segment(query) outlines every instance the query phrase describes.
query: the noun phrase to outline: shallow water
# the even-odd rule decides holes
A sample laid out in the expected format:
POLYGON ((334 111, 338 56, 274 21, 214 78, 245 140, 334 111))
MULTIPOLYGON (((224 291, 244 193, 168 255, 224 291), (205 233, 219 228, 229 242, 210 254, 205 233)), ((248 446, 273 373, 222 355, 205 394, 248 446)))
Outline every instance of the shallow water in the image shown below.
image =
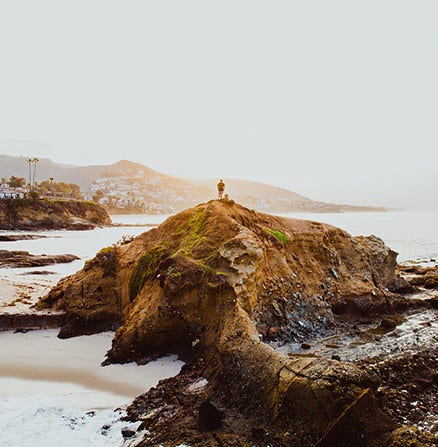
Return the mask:
POLYGON ((427 309, 407 315, 404 321, 393 330, 387 330, 380 328, 378 324, 371 325, 367 324, 357 325, 357 329, 335 334, 324 338, 313 341, 309 340, 310 349, 303 349, 300 343, 291 343, 276 348, 284 354, 311 355, 329 358, 335 355, 343 361, 357 361, 372 358, 384 358, 395 357, 402 354, 414 353, 438 344, 438 311, 434 309, 427 309))
POLYGON ((2 351, 0 361, 0 445, 11 447, 63 446, 70 447, 121 446, 123 442, 120 430, 130 424, 120 420, 124 413, 113 409, 122 408, 136 396, 144 392, 163 378, 173 376, 178 373, 183 363, 174 356, 169 356, 142 366, 134 364, 100 366, 114 334, 110 332, 64 340, 58 339, 56 329, 24 333, 0 332, 0 344, 2 351))

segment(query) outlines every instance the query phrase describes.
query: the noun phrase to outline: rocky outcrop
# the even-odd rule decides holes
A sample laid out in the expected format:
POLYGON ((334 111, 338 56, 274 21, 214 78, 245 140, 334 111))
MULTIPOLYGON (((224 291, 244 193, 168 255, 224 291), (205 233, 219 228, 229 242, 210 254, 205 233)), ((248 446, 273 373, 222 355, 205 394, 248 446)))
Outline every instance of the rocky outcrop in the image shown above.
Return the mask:
POLYGON ((422 287, 428 289, 438 289, 438 265, 430 266, 424 266, 418 265, 412 264, 414 265, 402 265, 398 266, 398 272, 404 276, 409 284, 413 287, 422 287))
POLYGON ((380 316, 398 306, 404 300, 394 292, 407 284, 395 274, 396 254, 375 237, 353 237, 344 231, 326 224, 283 218, 256 213, 229 201, 212 201, 168 218, 163 224, 125 244, 103 250, 78 273, 61 281, 39 304, 40 308, 51 308, 66 312, 68 320, 60 335, 76 335, 91 332, 120 324, 108 355, 108 362, 145 361, 149 358, 169 352, 178 353, 197 368, 190 372, 192 379, 207 378, 208 386, 196 397, 184 398, 184 374, 171 386, 176 393, 157 392, 174 399, 163 408, 152 394, 148 395, 136 407, 136 417, 145 419, 155 403, 150 430, 154 435, 144 439, 142 445, 176 445, 183 442, 193 446, 216 445, 248 445, 261 435, 262 445, 291 446, 372 446, 391 445, 397 424, 379 409, 373 391, 379 383, 376 376, 350 363, 304 355, 286 357, 267 342, 274 339, 292 340, 336 326, 346 316, 380 316), (205 428, 205 409, 218 424, 213 435, 205 428))
POLYGON ((47 255, 46 254, 36 255, 30 253, 26 251, 18 251, 0 250, 0 267, 17 268, 38 267, 62 263, 68 263, 80 259, 78 256, 71 254, 47 255))
POLYGON ((0 242, 14 242, 24 240, 32 240, 39 239, 47 237, 42 235, 26 234, 0 234, 0 242))
POLYGON ((111 225, 111 220, 105 209, 99 205, 89 202, 77 200, 59 200, 39 199, 35 200, 27 199, 0 199, 0 229, 13 230, 59 229, 76 230, 85 230, 92 229, 98 226, 111 225))

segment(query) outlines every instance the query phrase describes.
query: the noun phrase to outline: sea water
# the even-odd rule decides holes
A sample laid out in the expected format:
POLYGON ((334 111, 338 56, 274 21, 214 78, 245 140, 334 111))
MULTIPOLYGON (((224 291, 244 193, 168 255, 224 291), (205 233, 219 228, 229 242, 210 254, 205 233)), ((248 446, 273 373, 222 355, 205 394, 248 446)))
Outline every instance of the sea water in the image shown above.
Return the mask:
POLYGON ((183 364, 174 356, 168 356, 138 367, 135 363, 120 365, 116 364, 103 367, 100 365, 110 347, 113 334, 109 332, 63 340, 57 338, 57 331, 52 329, 24 333, 0 332, 0 345, 2 349, 0 360, 0 446, 17 447, 62 446, 68 447, 121 446, 124 442, 121 432, 121 428, 136 429, 137 425, 121 420, 125 414, 123 409, 135 397, 158 383, 160 379, 177 374, 183 364))
POLYGON ((328 223, 343 229, 355 236, 362 235, 367 236, 372 234, 379 237, 392 249, 398 253, 398 262, 405 262, 409 260, 429 263, 438 261, 438 212, 402 211, 390 211, 388 212, 352 213, 327 213, 323 214, 309 213, 290 213, 283 216, 328 223))
MULTIPOLYGON (((432 259, 438 258, 438 212, 392 211, 388 212, 352 213, 290 213, 283 216, 328 223, 341 228, 354 235, 369 235, 373 234, 383 239, 389 247, 399 253, 398 260, 402 262, 409 260, 432 259)), ((61 231, 25 232, 46 236, 46 238, 11 242, 0 242, 0 249, 12 250, 24 250, 36 254, 59 254, 70 253, 78 255, 81 259, 72 263, 50 266, 50 270, 56 271, 65 276, 82 268, 84 261, 93 257, 101 248, 115 243, 125 236, 135 236, 151 229, 146 226, 118 226, 114 227, 99 228, 88 231, 61 231)), ((113 222, 120 224, 157 225, 164 221, 168 216, 154 215, 118 215, 112 217, 113 222)), ((8 234, 8 231, 2 231, 1 234, 8 234)))
MULTIPOLYGON (((0 446, 17 447, 46 447, 55 446, 76 447, 123 446, 124 442, 120 430, 127 424, 120 420, 124 413, 115 409, 115 402, 105 402, 104 393, 107 397, 108 390, 82 390, 83 384, 74 383, 74 378, 67 383, 50 381, 40 377, 34 380, 6 375, 0 376, 0 446), (81 393, 102 393, 99 409, 81 407, 81 393), (19 389, 24 392, 21 396, 15 391, 19 389), (8 388, 12 393, 1 393, 8 388)), ((411 260, 424 263, 435 263, 438 258, 438 212, 404 212, 393 211, 377 213, 350 213, 318 214, 290 213, 285 216, 328 223, 341 228, 355 236, 373 234, 382 238, 388 246, 399 253, 399 263, 411 260)), ((0 242, 0 249, 15 250, 25 250, 35 254, 55 254, 70 253, 78 255, 81 259, 72 263, 55 265, 42 269, 55 272, 45 279, 51 284, 83 267, 85 260, 93 257, 101 248, 115 243, 124 236, 135 236, 151 228, 131 226, 137 224, 160 224, 167 216, 136 215, 132 216, 112 216, 115 223, 132 225, 97 229, 90 231, 46 231, 41 233, 46 238, 11 242, 0 242)), ((1 269, 0 277, 31 281, 37 280, 38 276, 22 275, 39 269, 1 269)), ((176 373, 166 369, 161 372, 163 376, 176 373)), ((131 369, 123 380, 129 382, 132 373, 131 369)), ((5 355, 5 343, 3 339, 2 355, 5 355)), ((124 399, 127 404, 134 394, 124 399)))

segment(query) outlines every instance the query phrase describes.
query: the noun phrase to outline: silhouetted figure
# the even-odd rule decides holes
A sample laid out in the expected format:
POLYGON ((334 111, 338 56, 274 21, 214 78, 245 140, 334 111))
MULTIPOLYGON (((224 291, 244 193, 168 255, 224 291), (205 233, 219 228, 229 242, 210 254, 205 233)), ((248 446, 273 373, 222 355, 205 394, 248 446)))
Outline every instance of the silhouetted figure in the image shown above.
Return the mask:
POLYGON ((223 194, 225 189, 225 185, 222 178, 220 181, 217 185, 218 193, 218 199, 222 199, 223 198, 223 194))

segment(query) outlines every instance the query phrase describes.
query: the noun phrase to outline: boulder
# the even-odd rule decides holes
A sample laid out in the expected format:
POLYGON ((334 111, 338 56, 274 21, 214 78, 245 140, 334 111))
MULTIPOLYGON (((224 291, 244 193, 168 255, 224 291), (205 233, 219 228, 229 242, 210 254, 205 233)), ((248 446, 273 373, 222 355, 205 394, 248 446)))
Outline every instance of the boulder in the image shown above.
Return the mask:
MULTIPOLYGON (((227 410, 223 419, 209 427, 218 431, 224 445, 246 445, 254 434, 264 433, 264 442, 280 446, 373 446, 390 445, 392 432, 398 425, 380 410, 373 393, 378 383, 375 376, 351 363, 305 355, 286 357, 259 336, 266 330, 267 339, 291 340, 299 331, 308 335, 337 324, 337 314, 376 316, 376 321, 401 298, 390 291, 401 284, 395 272, 397 255, 376 237, 353 237, 341 229, 322 223, 265 215, 226 201, 211 201, 168 218, 162 225, 105 254, 100 253, 78 273, 62 281, 40 301, 39 307, 63 310, 70 316, 69 336, 92 332, 86 322, 105 316, 111 327, 117 319, 121 322, 108 355, 108 362, 129 362, 175 352, 196 367, 196 378, 205 377, 210 385, 200 395, 185 397, 179 378, 172 382, 173 401, 167 410, 160 409, 154 436, 140 444, 144 446, 179 441, 193 446, 216 445, 218 437, 199 433, 199 423, 210 420, 211 406, 200 407, 199 420, 193 418, 193 408, 206 402, 218 402, 227 410), (231 421, 243 419, 246 429, 231 421), (184 428, 185 438, 180 434, 178 422, 184 428)), ((141 403, 145 412, 149 399, 147 395, 141 403)), ((154 400, 161 395, 151 391, 154 400)))

